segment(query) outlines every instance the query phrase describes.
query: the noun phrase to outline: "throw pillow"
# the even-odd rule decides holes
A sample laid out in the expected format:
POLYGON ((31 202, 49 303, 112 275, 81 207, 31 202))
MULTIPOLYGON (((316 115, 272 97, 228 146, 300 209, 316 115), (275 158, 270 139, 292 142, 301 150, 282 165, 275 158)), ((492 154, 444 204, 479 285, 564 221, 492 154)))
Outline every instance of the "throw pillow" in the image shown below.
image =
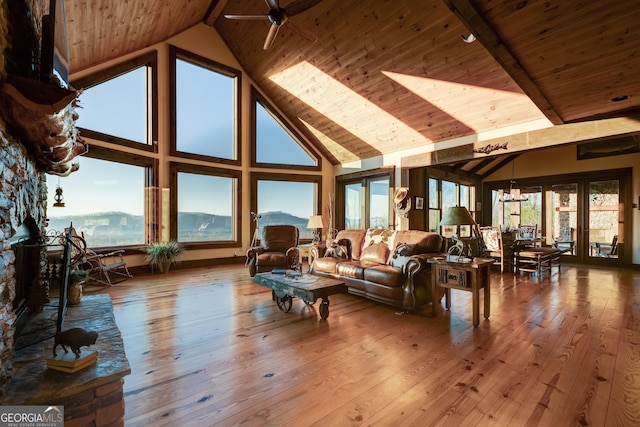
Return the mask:
POLYGON ((389 261, 389 265, 397 268, 401 268, 404 266, 411 256, 421 252, 420 247, 416 244, 399 244, 394 251, 394 252, 389 261))
POLYGON ((365 261, 374 262, 380 264, 386 264, 389 255, 389 251, 388 247, 386 243, 376 243, 371 245, 370 245, 363 249, 361 257, 361 260, 365 261))
POLYGON ((349 243, 348 239, 342 239, 338 240, 331 240, 326 250, 324 255, 328 257, 340 258, 344 258, 346 259, 350 258, 348 247, 349 243))

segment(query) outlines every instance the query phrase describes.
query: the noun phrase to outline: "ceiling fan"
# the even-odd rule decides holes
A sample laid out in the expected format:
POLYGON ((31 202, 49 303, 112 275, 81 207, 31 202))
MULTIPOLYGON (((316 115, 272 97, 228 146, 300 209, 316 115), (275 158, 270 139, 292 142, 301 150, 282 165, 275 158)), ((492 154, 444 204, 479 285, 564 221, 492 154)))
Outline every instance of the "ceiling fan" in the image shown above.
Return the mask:
POLYGON ((309 9, 323 0, 295 0, 285 8, 279 7, 279 0, 264 0, 270 9, 268 14, 264 15, 239 15, 225 14, 224 17, 228 19, 245 20, 267 20, 271 22, 271 25, 263 46, 264 50, 268 49, 274 41, 280 27, 288 22, 292 29, 298 33, 299 35, 313 43, 317 41, 317 37, 310 31, 301 27, 293 21, 289 21, 290 17, 297 15, 309 9))

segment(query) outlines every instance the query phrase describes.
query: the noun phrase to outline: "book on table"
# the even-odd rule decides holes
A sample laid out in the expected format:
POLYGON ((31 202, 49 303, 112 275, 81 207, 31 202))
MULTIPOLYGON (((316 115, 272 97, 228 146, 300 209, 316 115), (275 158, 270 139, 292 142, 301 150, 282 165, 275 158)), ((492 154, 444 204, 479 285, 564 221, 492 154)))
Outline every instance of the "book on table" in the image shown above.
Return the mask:
POLYGON ((46 359, 47 367, 56 370, 69 373, 76 372, 95 363, 97 360, 98 354, 96 350, 93 350, 82 353, 78 359, 72 352, 59 354, 57 356, 46 359))

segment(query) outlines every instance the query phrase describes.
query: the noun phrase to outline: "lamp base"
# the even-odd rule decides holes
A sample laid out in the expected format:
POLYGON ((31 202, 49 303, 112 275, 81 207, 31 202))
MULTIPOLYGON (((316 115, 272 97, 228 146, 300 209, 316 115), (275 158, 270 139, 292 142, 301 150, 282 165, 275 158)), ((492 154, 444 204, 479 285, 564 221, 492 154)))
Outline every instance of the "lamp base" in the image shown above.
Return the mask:
POLYGON ((320 244, 321 240, 321 237, 320 232, 316 231, 314 231, 313 234, 314 236, 312 242, 314 244, 320 244))

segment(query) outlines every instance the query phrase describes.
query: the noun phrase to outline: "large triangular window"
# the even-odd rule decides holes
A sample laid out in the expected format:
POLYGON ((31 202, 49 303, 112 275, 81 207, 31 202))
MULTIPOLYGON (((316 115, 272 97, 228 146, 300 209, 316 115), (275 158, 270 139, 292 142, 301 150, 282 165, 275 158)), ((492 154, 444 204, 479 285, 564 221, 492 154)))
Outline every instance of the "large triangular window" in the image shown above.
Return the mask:
POLYGON ((318 170, 320 166, 319 156, 308 147, 296 133, 285 125, 283 120, 274 111, 263 98, 254 91, 253 96, 254 113, 253 117, 254 145, 255 149, 253 161, 255 166, 287 165, 294 168, 318 170))

